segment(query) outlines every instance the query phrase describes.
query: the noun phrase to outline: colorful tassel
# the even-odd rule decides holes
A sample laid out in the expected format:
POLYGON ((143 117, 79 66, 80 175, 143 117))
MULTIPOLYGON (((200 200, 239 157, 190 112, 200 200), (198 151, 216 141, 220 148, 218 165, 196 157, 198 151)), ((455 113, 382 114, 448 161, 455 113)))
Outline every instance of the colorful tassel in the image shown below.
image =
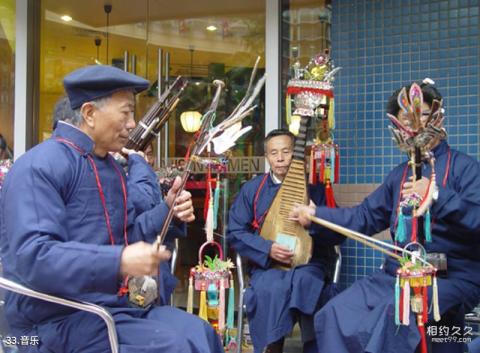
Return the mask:
POLYGON ((400 208, 398 212, 397 224, 397 228, 395 232, 395 240, 400 243, 404 243, 406 240, 405 220, 405 217, 401 208, 400 208))
POLYGON ((206 191, 205 189, 206 194, 204 204, 204 212, 203 217, 204 215, 204 220, 207 220, 207 218, 209 206, 211 195, 211 169, 208 165, 207 169, 206 180, 206 191))
POLYGON ((224 279, 221 279, 220 282, 219 304, 218 321, 218 329, 220 334, 223 334, 225 327, 225 292, 224 279))
POLYGON ((395 323, 398 327, 401 323, 400 322, 400 281, 398 273, 396 277, 395 288, 395 323))
POLYGON ((323 180, 326 182, 328 180, 330 180, 331 168, 328 166, 326 166, 324 172, 323 180))
POLYGON ((332 183, 335 181, 335 149, 336 148, 332 147, 330 149, 330 173, 329 177, 332 183))
POLYGON ((433 317, 436 322, 440 321, 441 317, 440 315, 439 304, 438 291, 437 278, 435 274, 433 277, 432 296, 433 313, 433 317))
POLYGON ((400 287, 400 291, 399 306, 399 313, 400 323, 402 323, 403 315, 403 291, 400 287))
POLYGON ((218 175, 216 181, 216 186, 214 194, 213 209, 214 209, 213 216, 213 228, 214 230, 217 229, 218 223, 218 213, 219 207, 220 187, 220 180, 218 175))
POLYGON ((328 123, 330 131, 335 129, 334 107, 335 107, 334 100, 334 99, 332 96, 329 101, 328 119, 328 123))
POLYGON ((418 223, 418 218, 413 216, 412 219, 412 231, 411 240, 412 242, 416 242, 417 241, 418 223))
POLYGON ((426 341, 425 328, 423 322, 418 322, 418 327, 420 335, 421 340, 420 347, 420 353, 428 353, 426 341))
POLYGON ((431 227, 431 217, 430 212, 427 208, 427 210, 424 216, 424 228, 425 238, 426 242, 432 242, 431 227))
POLYGON ((210 198, 208 207, 207 216, 205 224, 205 230, 206 234, 207 242, 213 242, 213 226, 214 222, 213 209, 213 200, 214 199, 210 198))
POLYGON ((193 278, 191 275, 189 278, 188 292, 187 301, 187 312, 189 313, 193 313, 193 278))
POLYGON ((403 291, 403 314, 402 321, 403 325, 404 325, 408 326, 410 323, 409 318, 410 320, 410 285, 408 279, 406 279, 404 284, 403 291))
POLYGON ((288 93, 288 95, 286 95, 285 107, 286 113, 286 121, 289 126, 291 122, 291 111, 292 113, 291 106, 291 97, 288 93))
POLYGON ((207 302, 205 285, 203 283, 202 286, 200 294, 200 298, 199 317, 208 322, 207 306, 207 302))
POLYGON ((205 198, 204 205, 204 220, 207 220, 209 206, 211 195, 211 171, 210 166, 207 167, 206 182, 205 198))
POLYGON ((234 326, 234 307, 235 303, 234 288, 234 282, 231 278, 230 282, 229 295, 228 300, 227 321, 227 328, 231 330, 234 326))
POLYGON ((319 182, 323 184, 325 183, 325 152, 322 145, 320 152, 320 159, 319 178, 319 182))
MULTIPOLYGON (((428 295, 426 282, 422 288, 423 305, 422 310, 423 308, 423 316, 422 314, 423 323, 426 323, 428 320, 428 295)), ((424 277, 424 283, 426 279, 424 277)))
POLYGON ((327 179, 326 182, 325 191, 326 203, 327 207, 331 208, 335 208, 336 207, 336 203, 334 198, 333 189, 332 187, 329 179, 327 179))
POLYGON ((336 183, 339 183, 339 175, 340 159, 338 147, 337 145, 335 148, 335 167, 334 165, 335 171, 335 180, 332 182, 336 183))

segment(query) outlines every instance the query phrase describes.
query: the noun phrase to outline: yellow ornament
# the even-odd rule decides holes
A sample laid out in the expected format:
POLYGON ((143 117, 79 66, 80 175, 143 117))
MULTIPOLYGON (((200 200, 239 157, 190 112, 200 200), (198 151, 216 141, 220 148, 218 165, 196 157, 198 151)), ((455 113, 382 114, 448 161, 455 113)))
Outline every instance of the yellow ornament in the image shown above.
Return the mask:
POLYGON ((319 80, 319 81, 323 80, 324 77, 327 70, 327 66, 326 65, 322 65, 320 66, 316 66, 311 69, 310 73, 313 80, 319 80))

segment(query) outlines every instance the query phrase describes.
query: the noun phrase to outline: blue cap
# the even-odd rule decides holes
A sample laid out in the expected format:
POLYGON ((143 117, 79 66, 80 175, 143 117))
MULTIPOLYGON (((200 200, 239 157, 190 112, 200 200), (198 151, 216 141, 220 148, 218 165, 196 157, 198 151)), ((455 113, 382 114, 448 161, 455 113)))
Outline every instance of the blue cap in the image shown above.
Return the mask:
POLYGON ((136 94, 148 88, 149 81, 130 73, 126 72, 114 67, 105 65, 91 65, 76 70, 64 77, 64 86, 69 98, 72 109, 76 109, 82 106, 83 103, 96 99, 108 96, 118 91, 132 89, 136 94))

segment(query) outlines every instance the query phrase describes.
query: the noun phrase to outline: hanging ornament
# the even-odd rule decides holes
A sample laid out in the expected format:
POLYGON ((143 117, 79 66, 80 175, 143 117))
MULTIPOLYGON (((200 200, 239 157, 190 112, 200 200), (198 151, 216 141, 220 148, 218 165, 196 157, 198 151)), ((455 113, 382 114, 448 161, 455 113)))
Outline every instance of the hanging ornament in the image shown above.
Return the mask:
POLYGON ((194 290, 200 291, 200 299, 199 316, 211 324, 222 338, 227 336, 225 334, 226 329, 233 329, 234 301, 234 290, 231 286, 233 282, 231 269, 235 268, 230 259, 224 260, 222 248, 218 242, 212 240, 204 243, 199 250, 199 264, 190 270, 189 287, 188 292, 187 311, 192 312, 194 290), (207 246, 213 247, 217 250, 217 254, 213 258, 203 253, 207 246), (229 300, 227 318, 225 318, 225 308, 227 304, 225 299, 225 290, 229 289, 229 300))
MULTIPOLYGON (((415 314, 417 324, 421 338, 421 353, 427 353, 426 346, 426 338, 424 325, 428 319, 428 293, 427 288, 433 284, 432 291, 432 302, 434 313, 439 313, 438 302, 438 288, 436 284, 436 271, 438 270, 426 262, 426 251, 419 243, 413 242, 406 245, 405 249, 414 247, 413 256, 404 255, 400 262, 401 266, 397 271, 397 277, 395 287, 395 323, 409 326, 411 313, 415 314), (402 297, 398 296, 402 290, 402 297)), ((434 315, 434 320, 439 321, 440 315, 434 315)))

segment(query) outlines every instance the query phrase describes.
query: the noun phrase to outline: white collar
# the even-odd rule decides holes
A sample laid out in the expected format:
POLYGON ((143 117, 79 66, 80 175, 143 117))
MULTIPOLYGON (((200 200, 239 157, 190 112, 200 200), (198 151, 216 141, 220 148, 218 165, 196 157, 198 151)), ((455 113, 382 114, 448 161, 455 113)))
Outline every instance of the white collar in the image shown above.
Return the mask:
POLYGON ((280 184, 283 182, 277 178, 273 173, 273 172, 270 171, 270 175, 274 184, 280 184))

